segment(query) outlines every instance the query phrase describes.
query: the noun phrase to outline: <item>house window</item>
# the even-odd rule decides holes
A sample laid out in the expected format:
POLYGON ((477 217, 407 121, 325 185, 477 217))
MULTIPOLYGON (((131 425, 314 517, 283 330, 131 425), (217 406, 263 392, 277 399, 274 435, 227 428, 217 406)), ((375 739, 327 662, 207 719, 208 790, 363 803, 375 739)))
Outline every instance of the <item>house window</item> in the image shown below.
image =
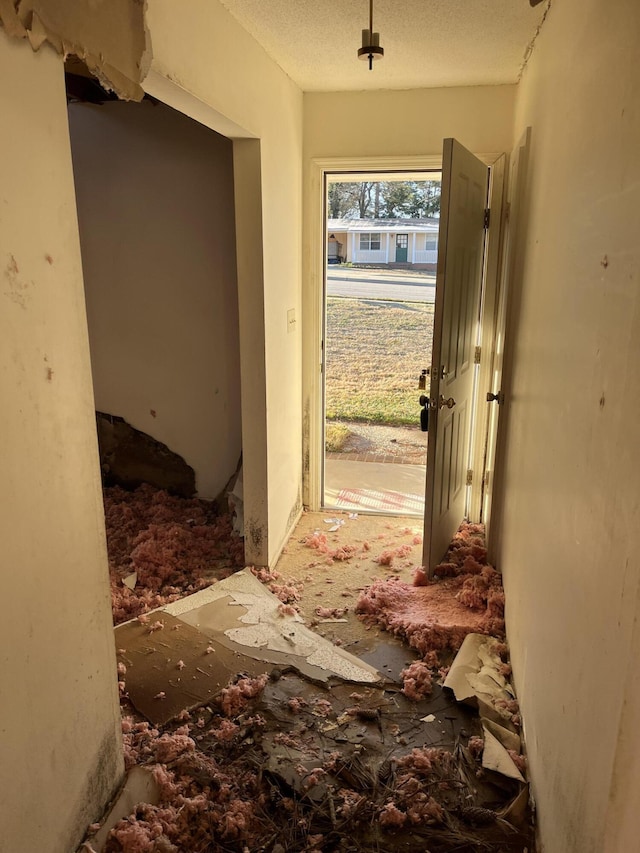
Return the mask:
POLYGON ((360 234, 359 243, 359 247, 361 251, 379 251, 381 247, 381 235, 378 233, 371 233, 369 234, 360 234))
POLYGON ((427 237, 425 240, 425 251, 433 251, 437 250, 437 237, 430 238, 432 237, 427 237))

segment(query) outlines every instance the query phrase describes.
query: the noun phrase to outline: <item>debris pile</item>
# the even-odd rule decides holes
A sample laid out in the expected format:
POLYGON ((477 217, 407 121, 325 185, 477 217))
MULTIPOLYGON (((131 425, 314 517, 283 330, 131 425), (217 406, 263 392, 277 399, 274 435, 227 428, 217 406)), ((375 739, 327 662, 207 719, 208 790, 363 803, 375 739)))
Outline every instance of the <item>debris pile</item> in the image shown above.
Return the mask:
MULTIPOLYGON (((415 586, 391 575, 362 589, 357 606, 363 621, 382 626, 418 651, 419 660, 405 650, 382 670, 353 677, 353 663, 369 666, 309 631, 297 609, 317 579, 284 578, 274 569, 247 569, 193 596, 197 608, 189 611, 186 600, 116 629, 122 698, 125 759, 129 772, 146 772, 156 792, 102 831, 107 843, 93 848, 91 835, 83 848, 98 853, 183 853, 212 851, 282 853, 370 853, 398 848, 409 853, 507 853, 532 849, 532 831, 517 703, 511 685, 503 618, 504 599, 499 575, 487 564, 481 527, 463 525, 432 582, 417 569, 415 586)), ((367 553, 369 561, 394 573, 400 562, 408 579, 410 549, 400 540, 384 534, 353 546, 317 531, 303 543, 322 557, 319 570, 332 576, 367 553)), ((124 513, 122 530, 113 532, 122 542, 121 576, 130 571, 140 533, 161 520, 149 520, 121 499, 130 512, 124 513)), ((328 599, 307 602, 307 622, 345 623, 352 611, 328 599)), ((189 566, 192 589, 203 586, 196 559, 189 566)), ((182 526, 202 527, 208 519, 192 511, 182 526)), ((419 538, 408 528, 400 533, 417 546, 419 538)), ((344 523, 332 518, 329 533, 337 533, 344 523)), ((161 596, 169 590, 151 583, 148 588, 161 596)))
MULTIPOLYGON (((231 718, 225 715, 224 700, 212 703, 162 729, 125 715, 123 729, 127 767, 142 765, 152 774, 158 789, 158 801, 139 805, 109 833, 104 853, 186 853, 190 851, 287 851, 367 853, 387 849, 402 849, 410 853, 481 850, 490 853, 524 849, 530 841, 530 827, 516 807, 523 789, 517 781, 503 778, 499 784, 481 767, 483 740, 474 734, 474 717, 462 707, 457 712, 440 687, 434 714, 423 718, 426 700, 414 701, 386 688, 370 686, 356 692, 347 684, 321 688, 296 674, 278 672, 261 682, 231 718), (450 720, 453 726, 443 738, 442 724, 450 720)), ((241 677, 227 688, 240 685, 241 677)), ((90 838, 84 849, 92 850, 90 838)))
POLYGON ((457 650, 468 633, 478 633, 504 637, 504 595, 500 573, 487 564, 482 525, 464 523, 456 534, 442 563, 436 568, 434 581, 429 580, 423 567, 415 570, 413 586, 394 577, 376 581, 360 595, 355 610, 365 619, 404 639, 425 658, 431 651, 457 650))
POLYGON ((231 515, 218 515, 213 504, 205 500, 180 498, 148 485, 143 485, 130 492, 116 486, 103 490, 114 624, 118 624, 209 585, 214 580, 228 576, 244 563, 244 541, 233 533, 231 515))

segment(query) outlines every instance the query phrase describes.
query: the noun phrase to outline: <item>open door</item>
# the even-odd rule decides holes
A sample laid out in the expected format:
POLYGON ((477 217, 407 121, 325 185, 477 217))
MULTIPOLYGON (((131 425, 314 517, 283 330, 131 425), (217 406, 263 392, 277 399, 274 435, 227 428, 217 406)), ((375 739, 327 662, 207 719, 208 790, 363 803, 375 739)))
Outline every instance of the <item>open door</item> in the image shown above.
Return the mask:
POLYGON ((508 188, 509 210, 508 223, 503 250, 503 264, 491 381, 492 410, 488 428, 482 513, 482 518, 485 523, 488 558, 491 564, 499 568, 497 548, 500 537, 503 508, 502 500, 504 477, 503 461, 506 449, 507 425, 509 414, 512 380, 512 352, 514 344, 513 333, 519 313, 521 268, 522 251, 516 251, 523 232, 521 204, 527 177, 530 145, 531 127, 527 129, 511 155, 508 188))
POLYGON ((432 362, 430 371, 429 438, 428 443, 423 562, 431 574, 442 558, 465 515, 474 383, 474 361, 482 280, 488 181, 488 167, 453 139, 445 139, 443 153, 442 187, 432 362))

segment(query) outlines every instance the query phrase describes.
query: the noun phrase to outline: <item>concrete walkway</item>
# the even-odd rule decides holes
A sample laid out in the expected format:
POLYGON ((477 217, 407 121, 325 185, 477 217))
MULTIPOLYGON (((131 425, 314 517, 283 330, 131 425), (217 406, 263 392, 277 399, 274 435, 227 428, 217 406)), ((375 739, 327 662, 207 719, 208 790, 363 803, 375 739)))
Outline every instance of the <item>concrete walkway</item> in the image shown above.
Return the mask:
POLYGON ((325 477, 324 506, 328 508, 349 509, 360 512, 375 512, 392 515, 397 514, 423 516, 426 470, 424 465, 393 464, 374 462, 362 462, 325 459, 325 477), (402 500, 399 496, 406 496, 406 500, 402 500))

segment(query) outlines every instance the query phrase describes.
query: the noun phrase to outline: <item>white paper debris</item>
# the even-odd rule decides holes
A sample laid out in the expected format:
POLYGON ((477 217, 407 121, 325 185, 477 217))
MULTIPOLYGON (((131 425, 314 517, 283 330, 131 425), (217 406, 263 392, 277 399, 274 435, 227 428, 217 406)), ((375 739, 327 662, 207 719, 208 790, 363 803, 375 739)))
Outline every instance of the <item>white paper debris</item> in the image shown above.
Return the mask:
MULTIPOLYGON (((336 675, 350 681, 365 683, 374 683, 380 681, 380 675, 376 669, 328 641, 306 627, 300 614, 284 615, 280 612, 281 602, 246 568, 199 592, 166 606, 163 610, 177 617, 183 616, 191 624, 187 614, 221 599, 227 599, 229 618, 224 627, 216 626, 218 631, 239 646, 245 654, 252 654, 248 649, 263 650, 252 655, 258 659, 268 660, 268 651, 287 654, 292 666, 296 666, 296 660, 324 670, 327 678, 336 675)), ((206 633, 212 626, 193 622, 195 626, 206 633)))
POLYGON ((137 572, 133 572, 124 578, 122 580, 123 585, 132 591, 135 587, 137 582, 137 572))
POLYGON ((486 769, 492 770, 510 778, 515 779, 524 783, 525 780, 505 748, 491 732, 483 725, 484 739, 484 749, 482 759, 482 766, 486 769))
POLYGON ((437 719, 436 718, 434 714, 430 714, 422 718, 420 718, 422 722, 426 722, 429 723, 433 722, 437 719))

